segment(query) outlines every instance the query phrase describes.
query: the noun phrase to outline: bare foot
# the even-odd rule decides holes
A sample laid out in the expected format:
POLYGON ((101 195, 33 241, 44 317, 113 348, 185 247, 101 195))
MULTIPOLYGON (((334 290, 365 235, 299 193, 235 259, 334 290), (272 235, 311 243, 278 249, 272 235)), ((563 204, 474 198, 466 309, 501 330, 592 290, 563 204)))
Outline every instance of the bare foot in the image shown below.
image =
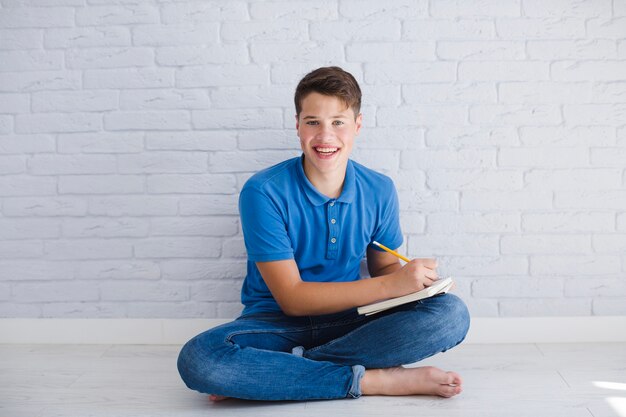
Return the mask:
POLYGON ((434 367, 426 366, 428 367, 410 368, 402 368, 402 367, 383 369, 375 369, 367 370, 361 381, 361 390, 363 395, 414 395, 418 394, 427 395, 436 395, 444 397, 451 397, 458 394, 462 391, 462 381, 460 376, 454 372, 447 372, 434 367))
POLYGON ((213 394, 209 394, 209 398, 211 401, 216 402, 222 401, 229 398, 229 397, 218 395, 213 394))

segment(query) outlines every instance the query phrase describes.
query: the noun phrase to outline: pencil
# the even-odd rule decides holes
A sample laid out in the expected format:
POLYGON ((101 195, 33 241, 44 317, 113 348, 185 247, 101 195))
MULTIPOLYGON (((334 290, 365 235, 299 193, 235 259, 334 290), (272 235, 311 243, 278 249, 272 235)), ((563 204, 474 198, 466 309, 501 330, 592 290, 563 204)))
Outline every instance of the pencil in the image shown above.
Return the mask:
POLYGON ((376 241, 373 241, 372 243, 377 246, 388 252, 402 260, 408 263, 408 262, 412 261, 411 260, 395 251, 381 244, 376 241))

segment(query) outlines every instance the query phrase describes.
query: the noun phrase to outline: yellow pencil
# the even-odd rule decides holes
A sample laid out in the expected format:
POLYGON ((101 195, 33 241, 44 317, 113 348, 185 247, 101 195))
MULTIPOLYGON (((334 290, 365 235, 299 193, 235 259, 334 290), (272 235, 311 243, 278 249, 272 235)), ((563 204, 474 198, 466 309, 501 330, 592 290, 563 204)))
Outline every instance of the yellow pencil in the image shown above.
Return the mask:
POLYGON ((381 244, 376 241, 373 241, 372 243, 377 246, 397 257, 402 260, 408 263, 408 262, 412 261, 410 259, 387 247, 381 244))

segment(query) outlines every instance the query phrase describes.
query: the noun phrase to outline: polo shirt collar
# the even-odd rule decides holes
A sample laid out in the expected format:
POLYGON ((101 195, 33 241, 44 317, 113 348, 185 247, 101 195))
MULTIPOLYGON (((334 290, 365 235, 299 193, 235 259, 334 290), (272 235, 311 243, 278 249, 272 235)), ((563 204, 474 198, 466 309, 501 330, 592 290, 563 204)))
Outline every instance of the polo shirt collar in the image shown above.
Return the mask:
MULTIPOLYGON (((318 206, 325 204, 333 199, 319 192, 313 185, 306 176, 303 166, 304 159, 304 155, 303 153, 297 162, 297 168, 296 170, 303 189, 309 200, 313 205, 318 206)), ((353 201, 356 191, 356 186, 355 169, 352 161, 348 160, 345 178, 341 195, 336 200, 337 202, 350 203, 353 201)))

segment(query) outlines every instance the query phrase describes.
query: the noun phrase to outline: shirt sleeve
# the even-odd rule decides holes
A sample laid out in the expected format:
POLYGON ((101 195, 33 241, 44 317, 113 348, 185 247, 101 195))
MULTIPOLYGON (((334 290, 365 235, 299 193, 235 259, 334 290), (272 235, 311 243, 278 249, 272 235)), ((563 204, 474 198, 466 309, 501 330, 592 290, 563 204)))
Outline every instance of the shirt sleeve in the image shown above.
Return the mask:
MULTIPOLYGON (((389 178, 389 189, 391 190, 390 195, 380 201, 382 205, 378 219, 378 223, 372 239, 390 248, 395 249, 399 248, 403 242, 403 237, 400 225, 399 210, 399 203, 397 193, 393 182, 389 178)), ((374 245, 369 245, 377 250, 383 250, 374 245)))
POLYGON ((255 262, 274 261, 294 258, 293 246, 286 229, 286 225, 276 203, 261 191, 253 188, 244 188, 240 195, 239 202, 239 208, 245 244, 249 261, 255 262))

